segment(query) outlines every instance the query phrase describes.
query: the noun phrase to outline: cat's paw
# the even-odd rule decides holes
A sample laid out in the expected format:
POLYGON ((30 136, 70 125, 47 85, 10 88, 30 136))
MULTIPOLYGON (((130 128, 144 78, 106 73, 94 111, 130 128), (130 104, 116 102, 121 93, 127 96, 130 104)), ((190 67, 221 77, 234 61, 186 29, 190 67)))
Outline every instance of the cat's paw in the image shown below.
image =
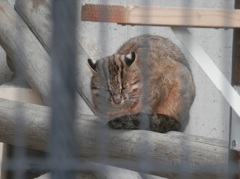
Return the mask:
POLYGON ((137 114, 126 115, 119 117, 116 118, 108 122, 109 127, 115 129, 143 129, 148 130, 150 129, 150 125, 149 120, 151 117, 151 115, 150 114, 142 113, 135 113, 137 114))
POLYGON ((119 117, 115 118, 108 122, 108 126, 111 128, 116 129, 138 129, 139 127, 139 120, 135 117, 137 116, 131 115, 126 115, 119 117))
POLYGON ((151 123, 150 127, 152 131, 161 133, 165 133, 169 131, 179 131, 181 127, 181 126, 180 122, 175 119, 175 118, 160 114, 155 114, 157 115, 153 115, 150 122, 151 123))

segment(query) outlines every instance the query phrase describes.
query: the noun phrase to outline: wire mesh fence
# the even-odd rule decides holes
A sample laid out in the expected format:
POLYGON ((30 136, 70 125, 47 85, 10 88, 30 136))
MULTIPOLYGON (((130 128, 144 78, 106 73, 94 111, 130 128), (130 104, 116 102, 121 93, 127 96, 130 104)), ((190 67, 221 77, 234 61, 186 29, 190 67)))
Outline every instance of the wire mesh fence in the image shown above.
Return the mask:
MULTIPOLYGON (((14 72, 12 80, 0 88, 1 97, 0 110, 0 141, 5 143, 2 167, 2 178, 28 178, 52 178, 56 179, 67 178, 138 178, 155 179, 163 177, 168 178, 231 178, 239 172, 239 168, 234 161, 238 157, 233 157, 229 147, 230 139, 230 106, 215 88, 216 83, 210 81, 205 74, 205 69, 200 69, 194 58, 194 50, 197 50, 197 56, 203 57, 200 49, 189 49, 197 44, 187 30, 183 29, 146 25, 111 24, 107 22, 95 22, 81 21, 82 8, 89 1, 71 0, 66 1, 62 0, 17 0, 14 9, 7 0, 1 0, 0 5, 0 44, 6 52, 8 59, 8 65, 14 72), (16 98, 9 100, 2 89, 17 88, 16 98), (34 100, 29 102, 25 96, 33 91, 37 91, 38 103, 34 100), (119 49, 126 41, 136 36, 141 37, 129 47, 126 45, 119 49), (152 58, 158 58, 160 53, 165 61, 152 63, 152 58), (177 132, 185 123, 189 123, 185 131, 177 132), (171 112, 178 103, 179 113, 171 112), (140 36, 144 34, 151 34, 155 36, 140 36), (19 87, 26 89, 28 91, 20 91, 19 87), (176 38, 174 34, 181 39, 183 44, 176 38), (168 104, 171 95, 173 100, 168 104), (188 115, 191 106, 190 118, 188 115), (154 104, 150 102, 157 100, 154 104)), ((233 31, 220 29, 199 29, 190 29, 191 33, 200 39, 200 43, 230 82, 232 72, 231 65, 233 31)), ((226 9, 234 7, 234 3, 229 1, 177 1, 173 2, 163 1, 111 1, 103 0, 98 2, 90 1, 90 3, 109 5, 115 4, 119 5, 114 12, 120 7, 134 9, 136 5, 148 7, 167 6, 193 8, 189 11, 183 11, 182 17, 191 17, 195 14, 186 14, 199 6, 203 8, 216 7, 226 9)), ((89 12, 103 21, 109 20, 112 12, 105 9, 94 11, 90 8, 89 12)), ((140 11, 134 15, 139 17, 145 22, 152 22, 151 16, 158 11, 140 11)), ((183 18, 181 23, 191 23, 191 19, 183 18)), ((170 9, 166 18, 172 21, 170 9)), ((223 93, 225 86, 219 90, 223 93)), ((225 20, 224 24, 230 24, 225 20)))

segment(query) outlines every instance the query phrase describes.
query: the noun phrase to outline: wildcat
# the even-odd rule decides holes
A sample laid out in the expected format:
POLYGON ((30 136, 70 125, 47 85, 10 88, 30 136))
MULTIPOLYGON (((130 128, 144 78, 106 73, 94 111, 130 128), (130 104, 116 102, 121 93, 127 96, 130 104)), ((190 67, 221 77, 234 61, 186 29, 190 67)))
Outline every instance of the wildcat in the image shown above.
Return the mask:
POLYGON ((92 72, 91 89, 94 106, 98 114, 109 120, 108 124, 111 128, 120 129, 149 129, 153 131, 164 133, 170 131, 181 131, 185 129, 189 119, 189 111, 195 97, 195 86, 189 65, 181 51, 176 45, 166 38, 155 35, 147 35, 149 34, 135 37, 127 41, 119 48, 115 54, 98 60, 94 62, 90 59, 87 60, 92 72))

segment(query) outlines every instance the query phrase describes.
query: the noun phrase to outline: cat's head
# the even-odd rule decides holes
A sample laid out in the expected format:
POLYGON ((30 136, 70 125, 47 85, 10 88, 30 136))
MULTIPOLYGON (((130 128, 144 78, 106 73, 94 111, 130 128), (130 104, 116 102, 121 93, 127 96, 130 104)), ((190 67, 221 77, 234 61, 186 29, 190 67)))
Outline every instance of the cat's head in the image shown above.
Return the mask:
POLYGON ((91 88, 93 97, 93 101, 94 101, 100 104, 105 103, 109 103, 114 107, 119 107, 123 105, 127 102, 135 102, 137 99, 138 92, 141 84, 138 65, 137 64, 137 57, 136 53, 132 52, 131 54, 125 55, 115 54, 111 56, 107 57, 101 59, 94 63, 91 59, 88 59, 88 63, 93 75, 92 77, 91 88))

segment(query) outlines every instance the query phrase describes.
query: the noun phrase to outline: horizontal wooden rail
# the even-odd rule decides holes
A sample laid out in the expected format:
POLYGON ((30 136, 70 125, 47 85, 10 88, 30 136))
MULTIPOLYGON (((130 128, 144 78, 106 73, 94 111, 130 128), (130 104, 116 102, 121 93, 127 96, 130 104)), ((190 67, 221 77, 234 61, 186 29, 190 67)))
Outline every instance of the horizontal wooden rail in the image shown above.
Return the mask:
POLYGON ((135 6, 103 5, 85 4, 82 7, 82 12, 81 19, 84 21, 109 22, 119 23, 120 24, 143 25, 171 26, 179 26, 198 27, 221 28, 240 28, 240 10, 222 9, 185 8, 169 7, 157 7, 135 6))

